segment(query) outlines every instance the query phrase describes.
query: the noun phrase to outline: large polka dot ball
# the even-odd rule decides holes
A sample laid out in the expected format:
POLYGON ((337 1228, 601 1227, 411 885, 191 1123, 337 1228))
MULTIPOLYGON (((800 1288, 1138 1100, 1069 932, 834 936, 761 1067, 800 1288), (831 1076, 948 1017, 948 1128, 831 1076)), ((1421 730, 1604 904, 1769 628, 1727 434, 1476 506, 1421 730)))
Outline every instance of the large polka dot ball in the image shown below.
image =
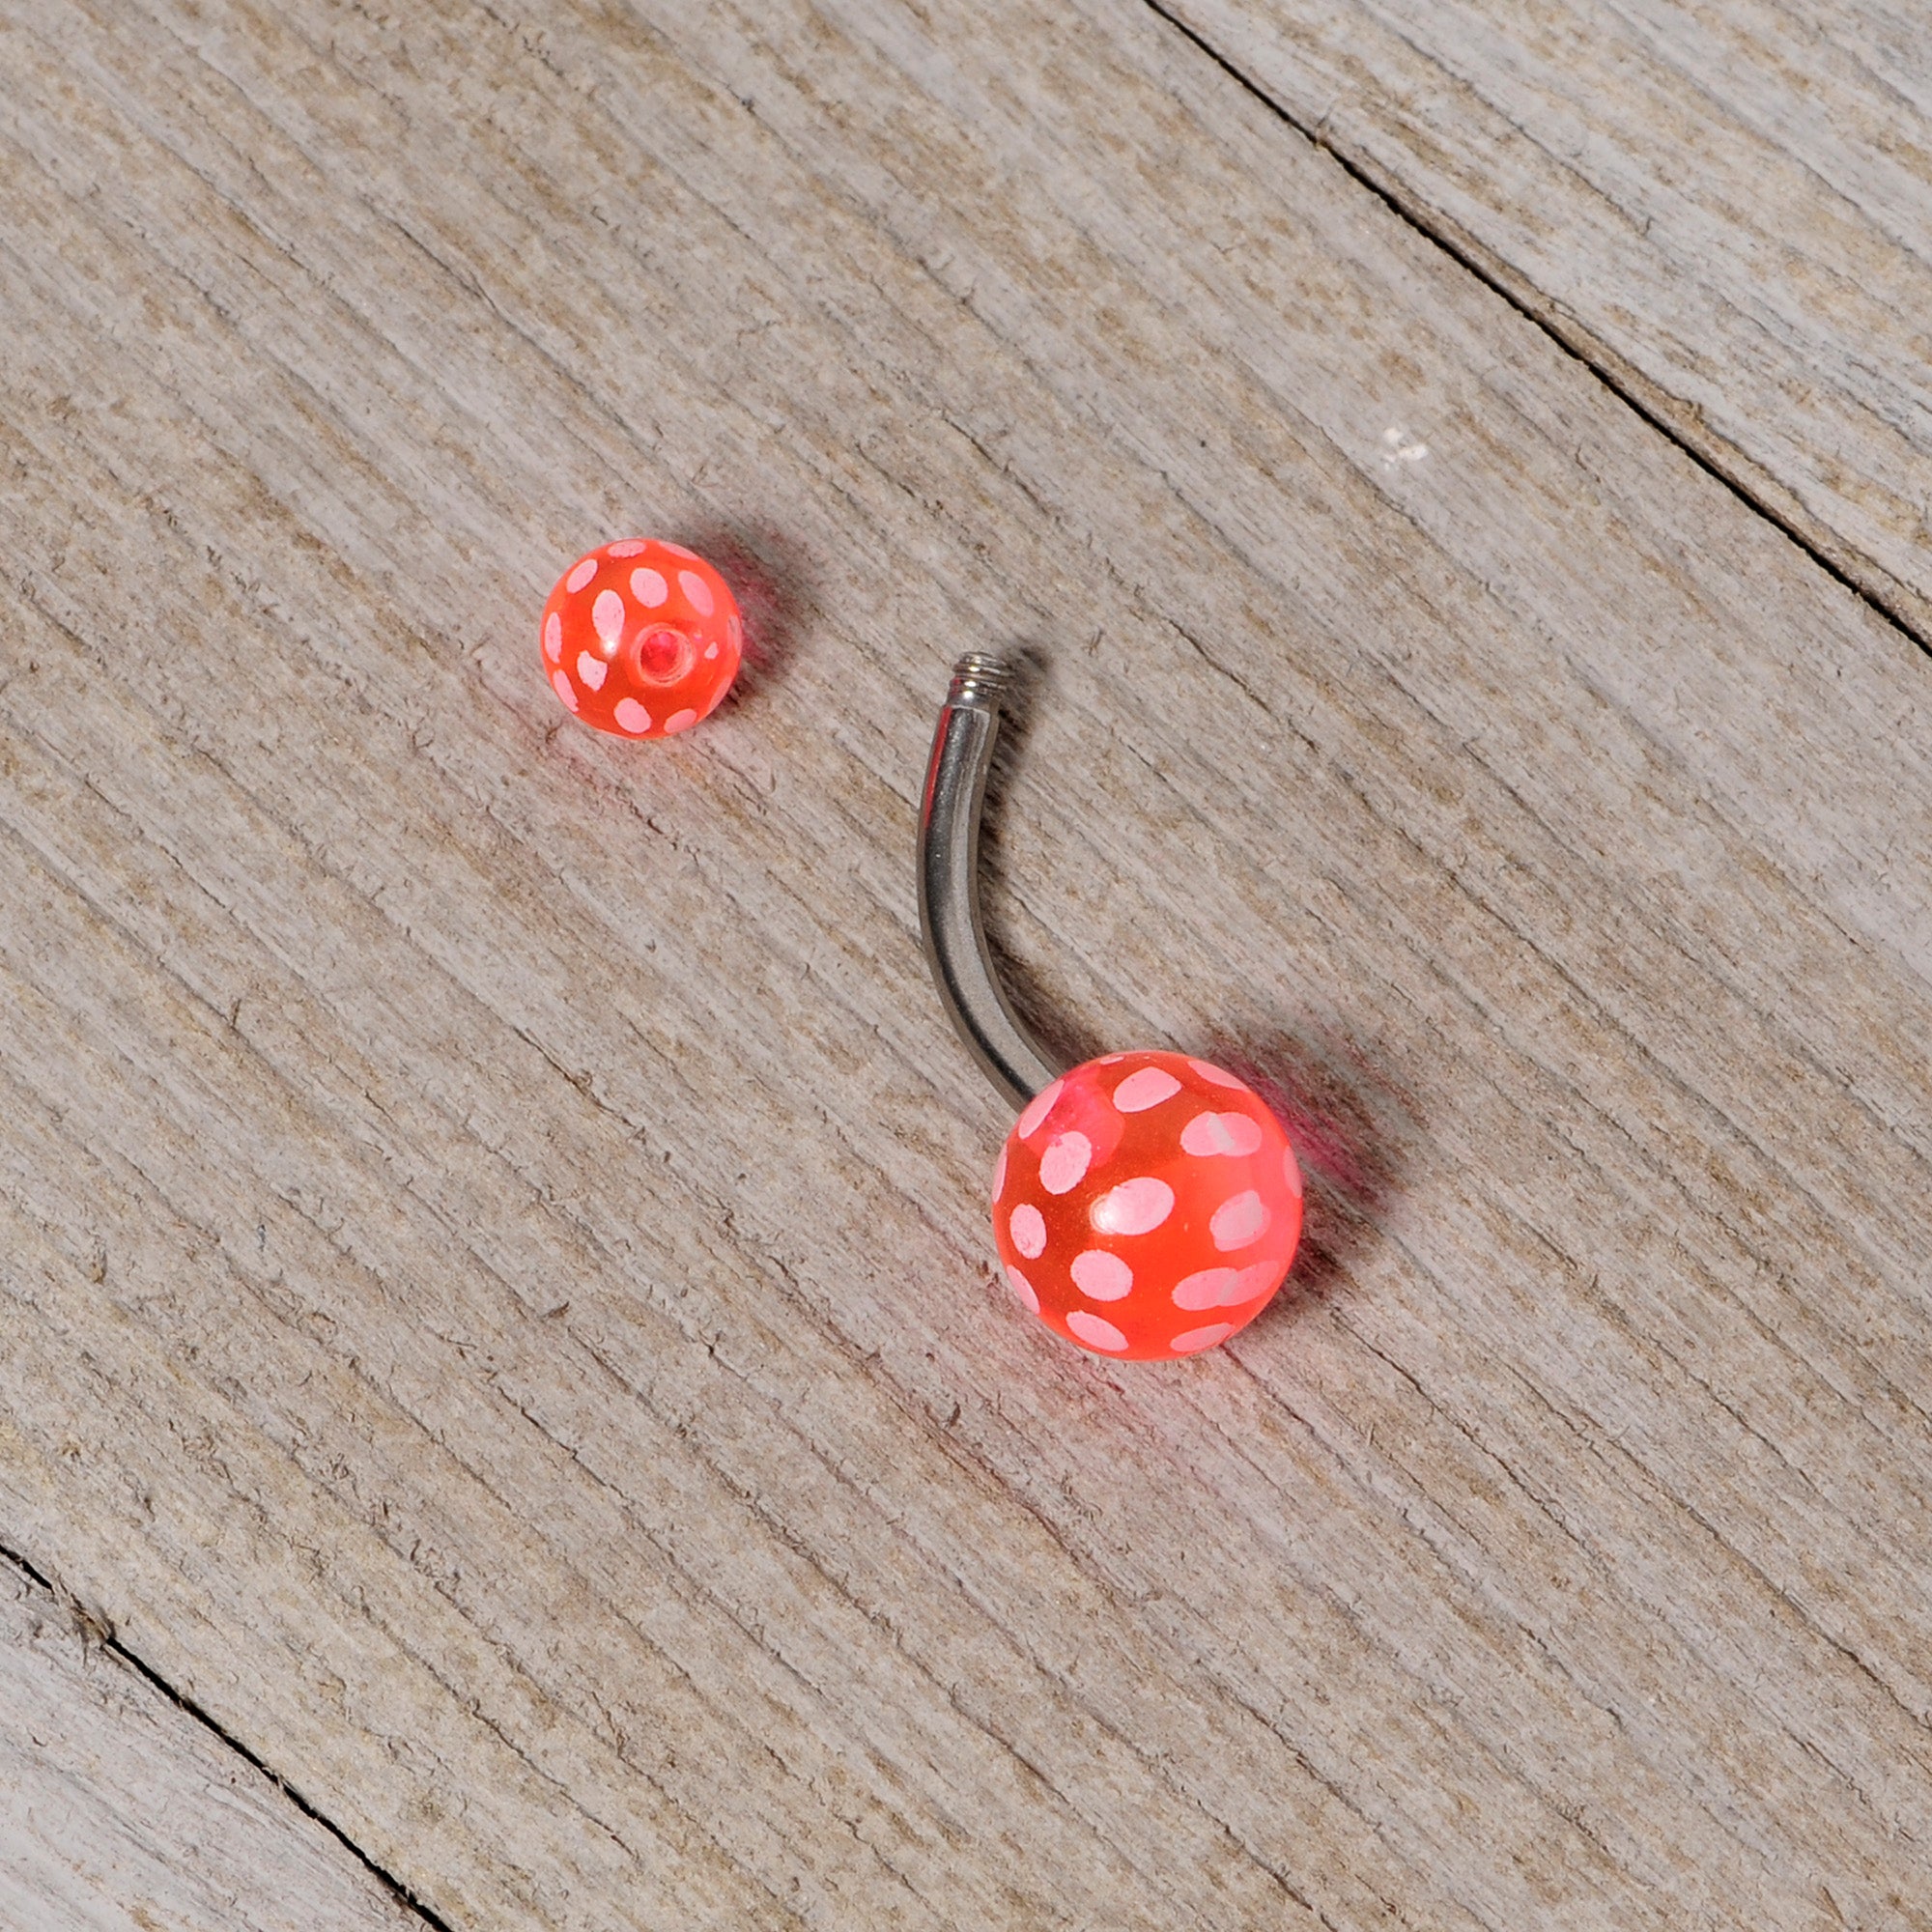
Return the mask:
POLYGON ((584 724, 616 736, 638 739, 674 735, 700 722, 718 705, 735 678, 742 659, 743 626, 734 597, 716 568, 676 544, 630 538, 583 554, 558 581, 545 605, 540 631, 544 670, 559 701, 584 724))
POLYGON ((1075 1067, 1038 1094, 1018 1117, 998 1160, 991 1201, 995 1238, 1010 1289, 1023 1305, 1058 1333, 1092 1352, 1125 1359, 1169 1359, 1213 1348, 1252 1321, 1276 1292, 1291 1264, 1302 1230, 1302 1180, 1285 1131, 1262 1099, 1241 1079, 1207 1062, 1164 1051, 1109 1055, 1075 1067))

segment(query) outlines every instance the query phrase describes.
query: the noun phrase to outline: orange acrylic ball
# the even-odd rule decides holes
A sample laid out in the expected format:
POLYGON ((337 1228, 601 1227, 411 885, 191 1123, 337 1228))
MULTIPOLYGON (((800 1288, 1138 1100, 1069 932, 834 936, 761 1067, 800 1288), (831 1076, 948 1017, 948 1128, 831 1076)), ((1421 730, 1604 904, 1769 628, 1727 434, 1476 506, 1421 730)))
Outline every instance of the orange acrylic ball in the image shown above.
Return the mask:
POLYGON ((584 724, 617 736, 635 739, 671 736, 698 723, 718 705, 737 674, 743 652, 743 626, 734 597, 717 569, 690 551, 671 543, 630 538, 588 552, 558 580, 544 608, 540 636, 544 671, 559 700, 584 724))
POLYGON ((1208 1062, 1164 1051, 1109 1055, 1074 1067, 1037 1095, 1017 1119, 1001 1153, 993 1183, 992 1215, 996 1243, 1014 1295, 1053 1330, 1093 1352, 1124 1359, 1169 1359, 1217 1346, 1254 1319, 1276 1292, 1293 1258, 1302 1224, 1302 1180, 1288 1136, 1266 1105, 1243 1081, 1208 1062))

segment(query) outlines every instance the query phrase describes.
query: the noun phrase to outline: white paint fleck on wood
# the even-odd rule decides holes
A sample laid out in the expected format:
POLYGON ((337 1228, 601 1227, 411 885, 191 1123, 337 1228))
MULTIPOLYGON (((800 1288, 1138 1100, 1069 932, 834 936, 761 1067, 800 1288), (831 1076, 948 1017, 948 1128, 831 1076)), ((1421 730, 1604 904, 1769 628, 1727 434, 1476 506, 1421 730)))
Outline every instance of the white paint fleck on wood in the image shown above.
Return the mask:
POLYGON ((6 482, 0 490, 0 1529, 109 1614, 126 1642, 455 1925, 1663 1927, 1932 1923, 1932 664, 1151 13, 1116 3, 479 9, 16 7, 0 27, 6 482), (1071 1048, 1174 1043, 1267 1078, 1308 1160, 1312 1236, 1296 1297, 1215 1357, 1140 1373, 1077 1358, 1019 1318, 992 1273, 982 1188, 1005 1123, 933 1004, 914 926, 911 823, 934 710, 956 654, 990 644, 1043 662, 991 827, 991 909, 1028 1009, 1071 1048), (702 731, 645 749, 590 738, 543 684, 534 620, 554 571, 593 541, 639 529, 691 542, 745 590, 753 669, 702 731))
POLYGON ((1924 12, 1873 0, 1819 0, 1796 10, 1773 0, 1173 0, 1169 9, 1286 110, 1505 288, 1682 439, 1932 644, 1932 38, 1924 12))
POLYGON ((14 1565, 0 1558, 0 1924, 23 1932, 405 1932, 425 1923, 267 1776, 99 1641, 84 1620, 14 1565))

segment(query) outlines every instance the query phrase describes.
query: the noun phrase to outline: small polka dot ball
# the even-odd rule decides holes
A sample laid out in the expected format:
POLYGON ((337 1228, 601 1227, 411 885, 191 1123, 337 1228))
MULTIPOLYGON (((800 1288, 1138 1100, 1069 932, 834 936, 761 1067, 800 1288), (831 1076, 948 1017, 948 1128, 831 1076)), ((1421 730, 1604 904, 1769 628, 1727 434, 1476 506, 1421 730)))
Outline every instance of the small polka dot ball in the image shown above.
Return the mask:
POLYGON ((718 705, 735 678, 742 659, 743 626, 734 597, 716 568, 676 544, 630 538, 583 554, 559 578, 545 606, 540 629, 544 671, 559 701, 584 724, 620 737, 639 739, 674 735, 700 722, 718 705))
POLYGON ((1244 1081, 1207 1062, 1165 1051, 1109 1055, 1075 1067, 1038 1094, 1016 1120, 998 1160, 991 1202, 995 1237, 1009 1284, 1021 1304, 1058 1333, 1092 1352, 1125 1359, 1171 1359, 1216 1347, 1251 1321, 1275 1293, 1293 1260, 1302 1224, 1302 1181, 1293 1150, 1277 1119, 1244 1081))

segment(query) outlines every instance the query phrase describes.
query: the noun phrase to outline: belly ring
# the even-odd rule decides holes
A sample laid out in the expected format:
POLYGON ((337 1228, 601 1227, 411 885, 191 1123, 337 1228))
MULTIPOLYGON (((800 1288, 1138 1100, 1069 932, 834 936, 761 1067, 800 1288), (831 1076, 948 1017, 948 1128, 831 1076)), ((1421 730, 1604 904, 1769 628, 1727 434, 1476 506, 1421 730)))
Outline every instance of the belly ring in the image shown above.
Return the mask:
POLYGON ((656 738, 676 734, 702 721, 723 698, 739 671, 744 631, 733 594, 714 567, 682 546, 633 538, 606 545, 580 557, 559 579, 545 605, 540 631, 544 671, 560 702, 586 724, 620 737, 656 738))
POLYGON ((1015 1017, 995 978, 980 921, 977 857, 984 784, 1010 673, 998 657, 972 653, 958 663, 936 730, 920 817, 919 894, 923 940, 938 992, 956 1031, 996 1089, 1020 1110, 996 1163, 990 1199, 994 1238, 1010 1288, 1021 1304, 1058 1333, 1094 1352, 1124 1359, 1165 1359, 1195 1353, 1225 1341, 1261 1312, 1284 1279, 1300 1237, 1303 1182, 1287 1134, 1264 1101, 1240 1078, 1202 1059, 1157 1050, 1114 1053, 1064 1069, 1015 1017))

